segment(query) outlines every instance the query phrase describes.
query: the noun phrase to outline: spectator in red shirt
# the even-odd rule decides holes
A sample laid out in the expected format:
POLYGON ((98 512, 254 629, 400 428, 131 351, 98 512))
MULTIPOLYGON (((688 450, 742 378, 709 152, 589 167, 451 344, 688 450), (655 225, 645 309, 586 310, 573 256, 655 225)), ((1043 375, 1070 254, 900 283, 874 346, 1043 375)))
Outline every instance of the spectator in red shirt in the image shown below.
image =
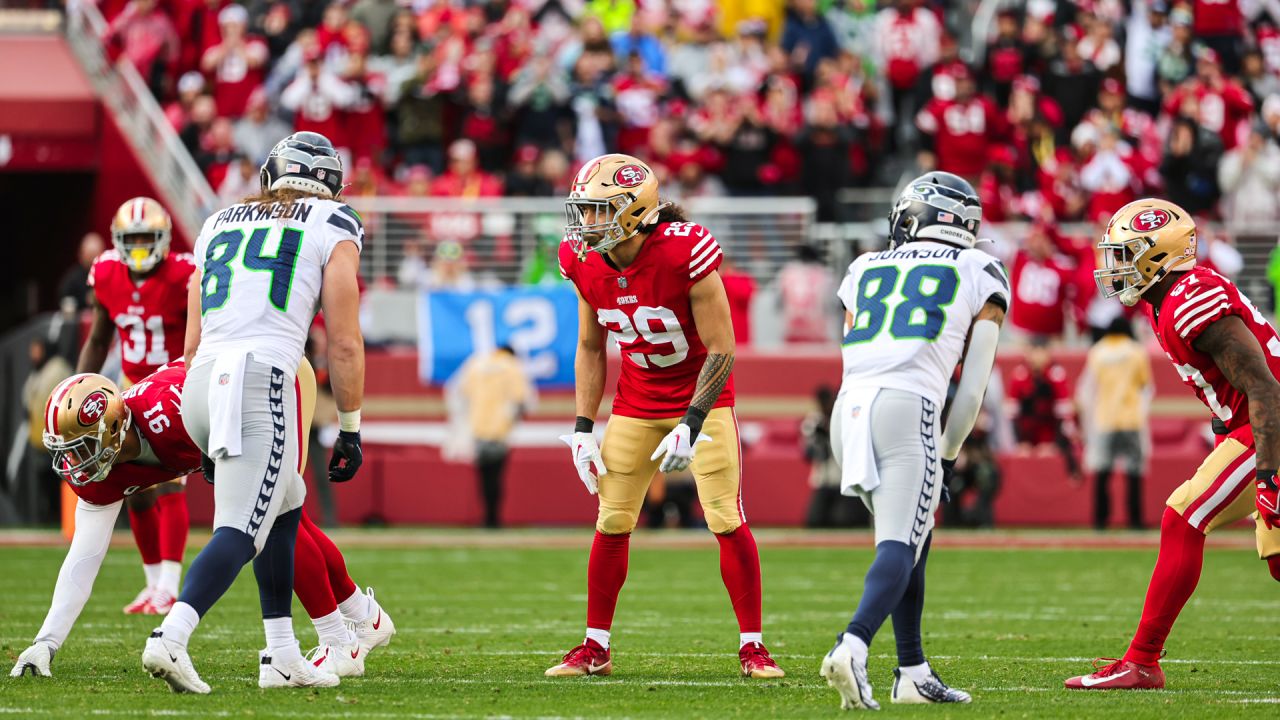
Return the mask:
POLYGON ((1038 222, 1030 228, 1024 243, 1015 256, 1011 275, 1013 299, 1011 306, 1011 326, 1028 335, 1056 338, 1063 334, 1072 285, 1072 273, 1068 262, 1058 254, 1054 245, 1051 227, 1038 222))
POLYGON ((220 115, 236 118, 244 113, 250 94, 261 85, 265 77, 265 66, 269 57, 268 48, 260 38, 247 35, 248 14, 243 6, 233 4, 225 7, 218 13, 218 22, 221 33, 221 42, 209 48, 204 54, 201 61, 201 70, 212 78, 214 96, 220 115))
POLYGON ((434 196, 467 198, 488 197, 501 196, 502 186, 499 180, 478 168, 476 144, 467 139, 455 140, 450 146, 448 153, 448 169, 436 180, 431 189, 434 196))
POLYGON ((1016 10, 1008 8, 1001 11, 998 16, 996 36, 990 41, 986 50, 984 79, 990 83, 988 90, 992 92, 999 106, 1008 108, 1013 81, 1024 72, 1024 48, 1021 41, 1018 15, 1016 10))
POLYGON ((191 109, 196 99, 204 92, 205 80, 202 74, 193 71, 185 74, 180 78, 177 84, 177 98, 166 105, 164 111, 166 117, 175 131, 180 131, 188 123, 191 109))
POLYGON ((756 288, 755 282, 751 275, 738 268, 729 256, 725 255, 719 270, 729 304, 733 331, 736 344, 740 347, 749 347, 751 343, 750 307, 756 288))
POLYGON ((920 163, 925 167, 953 173, 976 183, 987 162, 990 149, 1005 133, 1006 120, 989 98, 978 94, 972 74, 966 69, 955 71, 956 97, 950 101, 934 98, 917 114, 916 123, 931 145, 933 151, 920 163))
POLYGON ((915 110, 904 104, 920 80, 923 70, 938 61, 943 31, 937 15, 917 0, 898 0, 878 12, 875 20, 873 41, 877 61, 881 64, 890 89, 893 106, 902 116, 908 116, 915 110))
POLYGON ((502 106, 493 75, 476 75, 467 86, 461 106, 461 120, 459 126, 459 135, 474 142, 479 152, 479 162, 482 169, 489 172, 502 171, 510 162, 509 120, 502 106))
POLYGON ((230 0, 174 0, 174 11, 175 25, 182 42, 178 68, 183 72, 199 69, 200 62, 207 50, 222 41, 218 21, 218 14, 223 7, 229 4, 230 0))
POLYGON ((1104 221, 1122 207, 1135 199, 1139 183, 1127 158, 1133 153, 1119 138, 1116 130, 1108 127, 1101 134, 1095 151, 1084 162, 1080 169, 1080 185, 1090 196, 1085 219, 1090 222, 1104 221))
MULTIPOLYGON (((626 72, 617 76, 613 84, 615 105, 621 121, 616 143, 620 152, 642 156, 646 154, 649 133, 659 117, 661 99, 666 90, 666 83, 658 77, 647 72, 642 57, 634 53, 626 59, 626 72)), ((517 88, 513 87, 512 93, 513 99, 517 88)))
POLYGON ((350 147, 343 131, 342 111, 351 106, 358 100, 359 94, 355 88, 324 67, 321 53, 317 47, 306 51, 303 67, 294 80, 282 93, 280 100, 282 107, 295 113, 295 130, 316 132, 325 135, 339 148, 350 147))
POLYGON ((1241 53, 1244 37, 1244 22, 1239 0, 1193 0, 1193 28, 1196 39, 1213 49, 1220 57, 1228 73, 1235 75, 1239 70, 1241 53))
POLYGON ((1230 150, 1237 145, 1240 125, 1248 120, 1254 109, 1252 99, 1248 92, 1234 80, 1224 75, 1218 54, 1210 48, 1201 47, 1196 50, 1196 75, 1182 84, 1164 100, 1164 112, 1170 116, 1188 115, 1188 98, 1197 101, 1197 112, 1194 117, 1203 128, 1220 134, 1225 149, 1230 150))
POLYGON ((105 40, 119 44, 123 57, 132 64, 157 96, 162 96, 166 78, 172 66, 179 57, 179 38, 173 24, 155 0, 132 0, 108 28, 105 40))
POLYGON ((203 138, 201 151, 196 158, 212 188, 220 188, 231 164, 238 156, 234 141, 232 120, 225 117, 219 117, 213 121, 206 136, 203 138))
POLYGON ((1013 422, 1015 437, 1021 449, 1045 451, 1055 444, 1062 453, 1069 473, 1077 483, 1081 480, 1079 465, 1073 449, 1074 424, 1072 417, 1072 404, 1065 369, 1052 361, 1046 341, 1039 339, 1028 349, 1025 362, 1016 367, 1010 377, 1008 396, 1016 405, 1017 409, 1013 422))

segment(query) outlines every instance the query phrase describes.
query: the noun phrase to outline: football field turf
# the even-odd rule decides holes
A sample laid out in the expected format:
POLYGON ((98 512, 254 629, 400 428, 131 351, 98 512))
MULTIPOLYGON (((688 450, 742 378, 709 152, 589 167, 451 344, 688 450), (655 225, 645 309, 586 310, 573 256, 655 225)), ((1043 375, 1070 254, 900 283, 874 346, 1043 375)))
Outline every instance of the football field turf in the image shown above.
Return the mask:
MULTIPOLYGON (((819 661, 850 617, 870 555, 868 536, 761 531, 766 643, 789 676, 773 683, 740 679, 736 662, 737 628, 719 576, 715 541, 704 533, 637 533, 614 628, 614 675, 602 678, 548 679, 541 673, 582 637, 589 532, 350 532, 334 534, 358 583, 372 585, 399 630, 391 645, 370 655, 365 678, 347 679, 335 690, 258 690, 256 654, 263 640, 255 586, 248 570, 198 629, 190 649, 197 668, 214 689, 213 696, 177 696, 142 671, 138 655, 156 619, 124 616, 119 610, 141 586, 138 555, 119 535, 85 612, 54 664, 55 679, 0 679, 0 715, 84 717, 462 718, 503 717, 654 718, 806 718, 842 716, 836 695, 818 676, 819 661)), ((1175 630, 1164 665, 1170 690, 1144 693, 1067 693, 1062 679, 1086 671, 1093 656, 1122 653, 1135 624, 1155 554, 1155 534, 1122 536, 1124 549, 1041 549, 1045 535, 940 533, 930 560, 925 627, 925 648, 943 679, 974 694, 971 706, 902 707, 888 704, 894 645, 889 623, 872 646, 871 679, 885 715, 928 717, 1087 718, 1280 717, 1280 591, 1242 535, 1209 550, 1200 587, 1175 630)), ((0 547, 0 655, 7 671, 42 621, 64 549, 60 547, 0 547)), ((314 631, 296 602, 295 624, 305 652, 314 643, 314 631)), ((1067 541, 1093 542, 1090 535, 1066 535, 1067 541)))

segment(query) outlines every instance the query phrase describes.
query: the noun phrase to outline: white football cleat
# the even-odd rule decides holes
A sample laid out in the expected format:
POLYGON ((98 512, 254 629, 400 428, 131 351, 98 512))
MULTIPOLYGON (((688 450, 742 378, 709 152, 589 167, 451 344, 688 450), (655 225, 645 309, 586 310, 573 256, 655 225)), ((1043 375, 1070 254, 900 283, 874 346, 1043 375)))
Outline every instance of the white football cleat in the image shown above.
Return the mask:
POLYGON ((891 702, 895 704, 971 703, 972 699, 970 693, 948 687, 930 666, 930 676, 923 682, 916 682, 904 675, 900 667, 894 670, 895 679, 891 695, 891 702))
POLYGON ((387 645, 395 633, 395 627, 390 617, 375 600, 373 588, 366 588, 365 594, 371 607, 369 614, 363 622, 353 623, 351 627, 357 636, 359 644, 366 654, 375 648, 387 645))
POLYGON ((846 633, 831 651, 823 658, 820 674, 841 696, 843 709, 860 709, 879 710, 880 706, 872 697, 872 688, 867 677, 866 650, 859 652, 855 649, 855 644, 846 633))
POLYGON ((175 693, 185 693, 208 694, 211 690, 210 686, 203 681, 195 670, 186 648, 176 643, 165 640, 161 629, 156 629, 148 639, 142 656, 142 667, 153 676, 165 680, 175 693))
POLYGON ((49 644, 42 642, 36 642, 21 653, 15 665, 10 672, 10 677, 21 677, 30 671, 31 676, 52 677, 51 664, 56 651, 49 644))
POLYGON ((349 643, 341 645, 321 645, 313 649, 306 657, 307 661, 318 668, 336 675, 341 678, 348 677, 360 677, 364 675, 365 669, 364 660, 368 653, 353 636, 349 643))
POLYGON ((259 687, 264 689, 298 687, 337 687, 340 682, 339 677, 328 669, 318 667, 302 657, 286 665, 276 663, 266 650, 259 652, 260 664, 259 687))

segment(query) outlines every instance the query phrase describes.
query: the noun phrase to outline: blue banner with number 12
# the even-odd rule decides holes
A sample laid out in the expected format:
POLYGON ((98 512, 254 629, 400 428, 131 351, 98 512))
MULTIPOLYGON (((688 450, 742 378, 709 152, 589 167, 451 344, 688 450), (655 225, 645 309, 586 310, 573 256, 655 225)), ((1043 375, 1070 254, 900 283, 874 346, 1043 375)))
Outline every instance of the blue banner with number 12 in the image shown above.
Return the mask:
POLYGON ((539 387, 572 387, 574 380, 574 357, 577 339, 577 297, 568 284, 551 287, 535 287, 467 292, 426 292, 421 295, 418 314, 419 336, 419 371, 421 380, 428 384, 445 384, 473 353, 507 345, 511 346, 524 363, 526 370, 539 387))

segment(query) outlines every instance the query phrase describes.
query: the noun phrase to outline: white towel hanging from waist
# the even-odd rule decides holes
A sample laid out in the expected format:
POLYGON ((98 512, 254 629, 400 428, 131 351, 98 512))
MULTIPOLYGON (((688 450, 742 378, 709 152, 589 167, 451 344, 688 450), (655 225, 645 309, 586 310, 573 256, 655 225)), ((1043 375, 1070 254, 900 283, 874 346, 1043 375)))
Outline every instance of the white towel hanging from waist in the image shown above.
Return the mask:
POLYGON ((209 457, 216 459, 240 456, 242 452, 242 416, 243 388, 247 355, 240 353, 222 353, 215 359, 210 380, 208 401, 210 418, 209 457))

